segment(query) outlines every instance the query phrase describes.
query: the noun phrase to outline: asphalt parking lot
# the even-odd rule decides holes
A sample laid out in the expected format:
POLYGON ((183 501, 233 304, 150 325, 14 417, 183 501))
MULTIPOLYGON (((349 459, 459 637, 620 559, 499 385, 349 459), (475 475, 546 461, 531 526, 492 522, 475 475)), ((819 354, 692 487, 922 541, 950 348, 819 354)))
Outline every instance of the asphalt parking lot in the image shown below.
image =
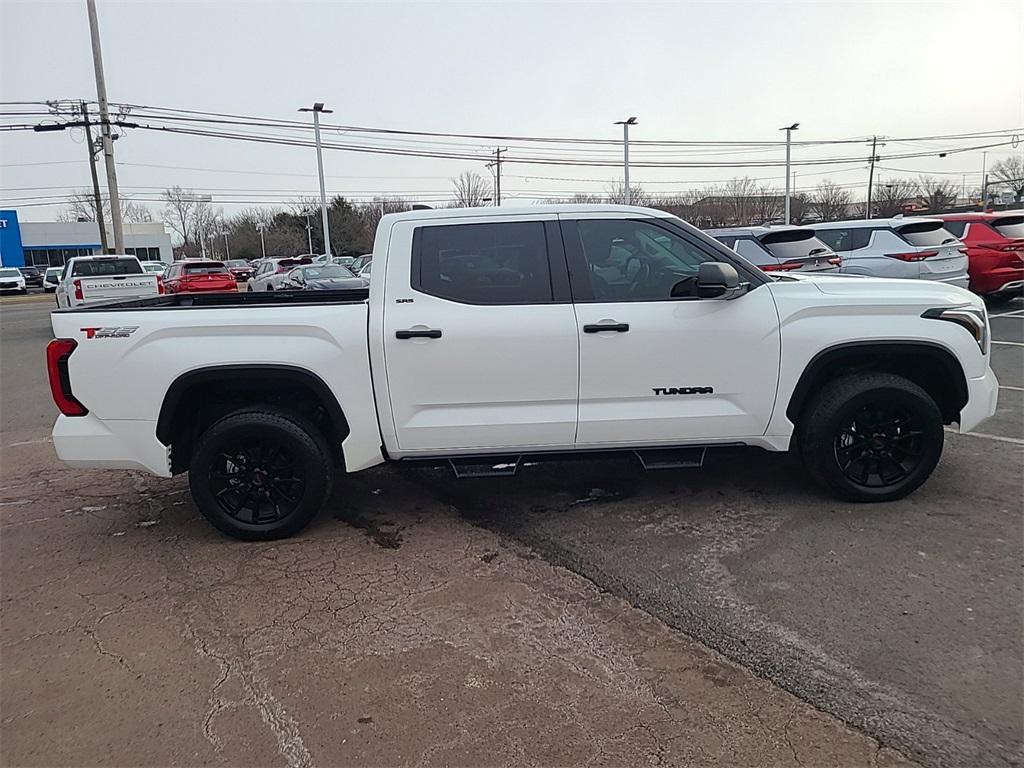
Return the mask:
POLYGON ((46 438, 54 415, 42 365, 48 303, 0 303, 0 513, 2 760, 3 764, 474 764, 623 764, 1012 766, 1022 764, 1024 617, 1021 570, 1024 559, 1024 301, 993 308, 993 364, 1002 385, 999 414, 970 436, 948 432, 945 455, 931 482, 907 500, 882 506, 842 505, 818 493, 792 458, 748 450, 714 453, 702 472, 641 473, 627 462, 585 462, 527 467, 517 479, 453 481, 444 472, 376 470, 350 478, 315 525, 290 542, 250 546, 221 538, 197 516, 180 477, 167 481, 133 473, 77 472, 59 465, 46 438))

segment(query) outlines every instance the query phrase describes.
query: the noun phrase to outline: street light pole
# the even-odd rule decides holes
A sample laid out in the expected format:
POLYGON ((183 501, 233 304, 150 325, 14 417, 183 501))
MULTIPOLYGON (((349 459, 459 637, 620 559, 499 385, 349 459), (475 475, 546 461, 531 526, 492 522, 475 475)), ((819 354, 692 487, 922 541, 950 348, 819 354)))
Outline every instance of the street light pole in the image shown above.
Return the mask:
POLYGON ((983 152, 982 180, 981 187, 981 210, 984 211, 987 207, 987 152, 983 152))
POLYGON ((799 128, 799 123, 797 122, 789 126, 778 129, 786 131, 786 172, 785 195, 785 224, 791 224, 791 192, 790 177, 791 173, 790 169, 791 159, 791 132, 799 128))
POLYGON ((226 252, 225 261, 230 260, 230 251, 228 237, 229 234, 227 230, 223 230, 221 234, 223 235, 225 247, 225 254, 226 252))
POLYGON ((310 212, 308 209, 305 213, 307 234, 308 242, 308 253, 312 255, 313 251, 312 246, 311 234, 312 228, 310 221, 310 212))
POLYGON ((113 144, 101 49, 95 0, 87 0, 87 6, 97 93, 101 125, 101 131, 108 187, 115 253, 124 253, 123 222, 118 190, 113 152, 113 144))
POLYGON ((325 248, 325 253, 329 258, 332 254, 330 239, 327 207, 321 145, 319 117, 321 113, 329 114, 333 111, 324 108, 324 103, 316 102, 312 108, 300 108, 299 112, 312 112, 314 116, 314 126, 319 178, 322 222, 325 248))
POLYGON ((624 205, 630 205, 631 201, 631 193, 629 175, 629 135, 628 130, 630 125, 637 125, 637 117, 633 116, 623 121, 617 121, 613 124, 623 126, 624 172, 624 182, 625 186, 624 197, 624 205))

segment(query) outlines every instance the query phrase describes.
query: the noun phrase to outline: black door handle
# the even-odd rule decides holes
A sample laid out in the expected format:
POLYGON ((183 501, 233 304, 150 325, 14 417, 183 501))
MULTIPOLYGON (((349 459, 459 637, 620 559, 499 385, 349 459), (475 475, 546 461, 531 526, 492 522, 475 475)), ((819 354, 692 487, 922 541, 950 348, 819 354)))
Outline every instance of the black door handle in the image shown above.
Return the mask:
POLYGON ((629 331, 629 323, 610 323, 608 324, 587 324, 583 326, 584 333, 596 333, 610 331, 619 332, 621 333, 629 331))
POLYGON ((437 339, 442 337, 442 331, 438 329, 428 329, 424 330, 400 330, 396 331, 396 339, 425 338, 437 339))

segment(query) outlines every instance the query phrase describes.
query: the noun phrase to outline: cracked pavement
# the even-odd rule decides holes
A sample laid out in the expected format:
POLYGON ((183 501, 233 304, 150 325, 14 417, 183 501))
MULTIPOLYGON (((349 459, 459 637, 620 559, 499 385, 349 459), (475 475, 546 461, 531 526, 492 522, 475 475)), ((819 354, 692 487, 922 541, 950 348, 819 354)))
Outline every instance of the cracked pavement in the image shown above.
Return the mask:
POLYGON ((891 512, 835 513, 803 487, 791 495, 773 457, 739 458, 749 478, 737 484, 729 460, 700 475, 665 473, 646 476, 601 462, 533 468, 519 480, 454 482, 435 472, 378 469, 343 479, 324 514, 300 536, 283 542, 248 544, 223 538, 196 513, 183 477, 166 480, 137 473, 71 470, 57 462, 47 436, 53 416, 40 355, 48 335, 44 310, 17 308, 0 316, 0 595, 0 762, 4 765, 535 765, 880 766, 1013 764, 1020 700, 1006 697, 1020 678, 1020 527, 1006 522, 1019 512, 1019 449, 994 454, 980 441, 951 444, 954 472, 940 480, 932 496, 891 512), (990 634, 934 620, 936 598, 955 604, 948 570, 999 555, 997 568, 969 568, 976 608, 990 634), (948 543, 912 557, 927 598, 887 547, 926 524, 948 543), (970 481, 986 464, 1005 475, 982 507, 970 481), (1002 516, 973 524, 962 515, 994 506, 1002 516), (864 647, 830 647, 851 637, 863 638, 864 647), (876 599, 857 593, 885 582, 876 599), (922 618, 898 619, 909 604, 922 618), (909 637, 926 644, 908 656, 909 637), (934 681, 934 665, 954 666, 934 681))

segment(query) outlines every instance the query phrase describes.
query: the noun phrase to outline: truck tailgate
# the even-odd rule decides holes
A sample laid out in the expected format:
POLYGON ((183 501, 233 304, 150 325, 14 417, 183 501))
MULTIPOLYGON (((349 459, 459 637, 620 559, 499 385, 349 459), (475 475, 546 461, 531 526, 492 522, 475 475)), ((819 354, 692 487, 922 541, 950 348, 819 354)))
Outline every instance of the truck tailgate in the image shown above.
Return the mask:
POLYGON ((130 274, 126 275, 96 276, 92 277, 77 277, 73 279, 73 286, 77 289, 80 285, 82 297, 81 301, 85 303, 95 303, 153 296, 157 296, 160 292, 158 276, 153 274, 130 274))

